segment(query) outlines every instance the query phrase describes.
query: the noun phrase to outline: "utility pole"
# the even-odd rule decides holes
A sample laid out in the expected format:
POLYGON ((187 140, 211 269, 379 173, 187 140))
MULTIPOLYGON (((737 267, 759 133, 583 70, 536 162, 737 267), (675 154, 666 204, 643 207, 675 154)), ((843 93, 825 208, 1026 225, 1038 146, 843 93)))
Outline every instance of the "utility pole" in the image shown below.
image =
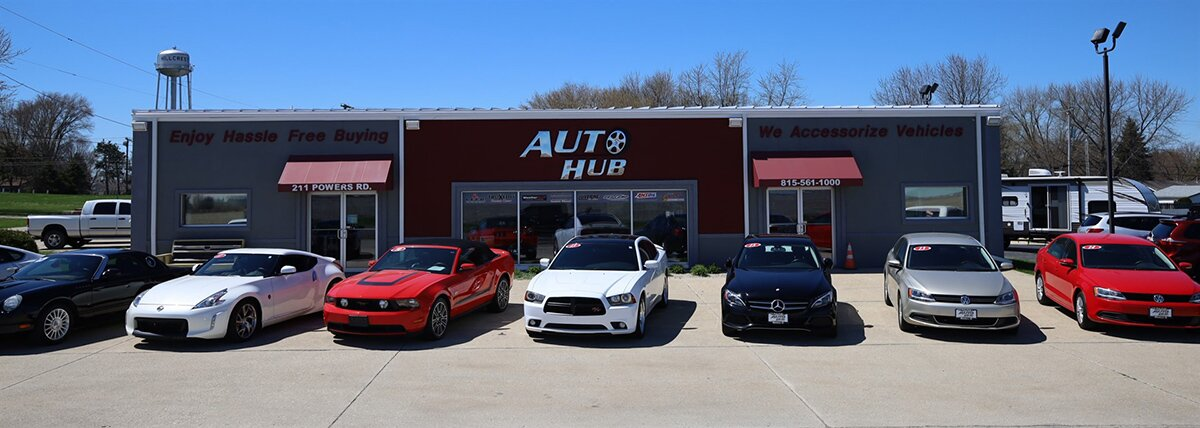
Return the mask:
POLYGON ((123 144, 125 149, 125 160, 124 165, 122 169, 122 180, 125 184, 125 193, 131 194, 130 185, 131 185, 130 174, 130 163, 131 161, 129 152, 130 138, 126 137, 125 136, 123 144))

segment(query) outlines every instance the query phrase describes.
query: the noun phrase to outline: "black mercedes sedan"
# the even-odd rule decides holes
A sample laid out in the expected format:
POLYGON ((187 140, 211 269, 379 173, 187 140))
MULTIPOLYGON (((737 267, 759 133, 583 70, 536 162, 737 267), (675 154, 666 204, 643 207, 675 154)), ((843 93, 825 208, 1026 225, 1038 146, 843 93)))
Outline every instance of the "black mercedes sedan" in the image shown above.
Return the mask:
POLYGON ((804 235, 786 234, 751 235, 745 239, 737 257, 726 262, 728 270, 725 284, 721 291, 722 299, 722 331, 727 336, 735 336, 744 331, 757 329, 806 331, 827 337, 835 337, 837 333, 837 293, 831 282, 832 260, 820 257, 820 253, 810 238, 804 235))
POLYGON ((125 311, 137 295, 155 285, 183 275, 187 271, 169 268, 152 255, 137 251, 114 249, 72 251, 51 255, 25 266, 4 281, 0 281, 0 334, 25 333, 44 343, 53 344, 64 340, 82 318, 125 311))

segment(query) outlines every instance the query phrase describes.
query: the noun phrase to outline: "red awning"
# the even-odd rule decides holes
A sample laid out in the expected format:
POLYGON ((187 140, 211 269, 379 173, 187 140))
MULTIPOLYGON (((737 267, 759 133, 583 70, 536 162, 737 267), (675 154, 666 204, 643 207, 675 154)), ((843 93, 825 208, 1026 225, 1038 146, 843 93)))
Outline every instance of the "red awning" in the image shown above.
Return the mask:
POLYGON ((391 188, 391 160, 369 160, 331 161, 288 161, 285 166, 278 182, 278 190, 282 192, 345 191, 368 191, 387 190, 391 188))
POLYGON ((855 160, 852 156, 840 156, 836 157, 798 157, 753 159, 753 165, 754 183, 755 187, 771 186, 790 187, 821 187, 860 186, 863 182, 863 178, 855 160))

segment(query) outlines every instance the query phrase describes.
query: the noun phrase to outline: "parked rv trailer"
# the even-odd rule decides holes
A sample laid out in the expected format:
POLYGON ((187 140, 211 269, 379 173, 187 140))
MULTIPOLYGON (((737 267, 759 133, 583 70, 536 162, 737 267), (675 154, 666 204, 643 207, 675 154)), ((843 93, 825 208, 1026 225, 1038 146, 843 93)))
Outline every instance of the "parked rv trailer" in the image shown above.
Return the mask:
MULTIPOLYGON (((1089 214, 1108 212, 1107 179, 1102 176, 1059 176, 1046 175, 1023 177, 1002 177, 1002 214, 1006 247, 1014 239, 1052 239, 1060 234, 1074 232, 1080 226, 1081 220, 1089 214)), ((1114 182, 1114 200, 1117 212, 1157 212, 1159 208, 1158 200, 1149 188, 1137 181, 1118 177, 1114 182)))

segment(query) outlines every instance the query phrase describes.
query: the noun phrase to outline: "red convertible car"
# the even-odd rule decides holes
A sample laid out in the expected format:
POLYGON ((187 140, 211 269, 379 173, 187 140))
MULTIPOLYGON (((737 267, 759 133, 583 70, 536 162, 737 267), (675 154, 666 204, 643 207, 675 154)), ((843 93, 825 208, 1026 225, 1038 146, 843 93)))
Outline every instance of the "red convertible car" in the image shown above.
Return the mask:
POLYGON ((514 267, 513 255, 504 250, 490 248, 479 242, 450 239, 412 240, 393 248, 371 264, 369 270, 336 284, 326 295, 323 317, 328 330, 335 335, 396 335, 419 333, 432 340, 440 339, 446 332, 451 319, 485 306, 492 312, 503 312, 508 306, 514 267))
POLYGON ((1059 237, 1038 252, 1035 270, 1035 291, 1038 302, 1047 305, 1056 304, 1074 311, 1077 323, 1084 329, 1093 330, 1104 324, 1184 328, 1200 328, 1200 287, 1185 272, 1193 267, 1187 263, 1175 264, 1155 245, 1143 239, 1119 234, 1067 234, 1059 237))

